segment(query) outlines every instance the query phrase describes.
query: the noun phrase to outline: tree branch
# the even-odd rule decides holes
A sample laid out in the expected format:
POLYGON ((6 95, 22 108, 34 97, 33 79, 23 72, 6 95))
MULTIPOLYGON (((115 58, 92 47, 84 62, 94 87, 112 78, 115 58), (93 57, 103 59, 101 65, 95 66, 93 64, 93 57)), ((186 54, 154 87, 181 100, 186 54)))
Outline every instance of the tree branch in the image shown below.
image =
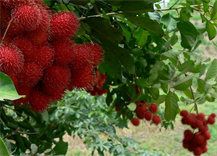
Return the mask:
POLYGON ((2 38, 2 40, 0 44, 0 47, 3 43, 5 38, 11 24, 13 20, 13 17, 9 22, 9 23, 6 29, 2 38))

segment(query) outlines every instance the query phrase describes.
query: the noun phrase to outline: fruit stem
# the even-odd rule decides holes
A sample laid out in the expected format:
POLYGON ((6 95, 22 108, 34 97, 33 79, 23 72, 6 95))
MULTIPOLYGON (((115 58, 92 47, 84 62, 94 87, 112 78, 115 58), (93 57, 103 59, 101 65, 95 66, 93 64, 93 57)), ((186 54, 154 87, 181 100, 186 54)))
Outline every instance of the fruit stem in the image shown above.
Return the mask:
POLYGON ((3 43, 9 28, 13 20, 13 17, 9 22, 9 23, 6 29, 2 38, 2 40, 0 44, 1 47, 3 43))

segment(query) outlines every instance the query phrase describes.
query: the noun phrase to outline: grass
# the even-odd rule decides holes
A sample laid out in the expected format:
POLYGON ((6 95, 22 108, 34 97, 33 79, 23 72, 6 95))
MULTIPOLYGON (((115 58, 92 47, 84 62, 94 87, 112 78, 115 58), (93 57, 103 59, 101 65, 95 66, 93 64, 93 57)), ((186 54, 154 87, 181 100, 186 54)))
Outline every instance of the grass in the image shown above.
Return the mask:
MULTIPOLYGON (((182 125, 180 121, 181 117, 178 115, 175 123, 174 124, 174 130, 170 129, 164 130, 166 129, 160 127, 160 126, 151 125, 148 123, 143 122, 140 126, 136 127, 132 125, 129 122, 129 129, 118 129, 117 127, 117 134, 121 137, 130 137, 140 142, 140 143, 139 147, 144 150, 148 150, 152 152, 155 151, 159 151, 167 153, 171 155, 172 156, 192 156, 194 155, 182 147, 183 131, 188 128, 190 126, 182 125)), ((212 136, 211 140, 208 141, 208 152, 202 156, 217 156, 217 147, 216 149, 217 141, 217 124, 213 125, 210 125, 210 132, 212 136)), ((217 113, 217 104, 207 102, 207 103, 200 105, 198 105, 199 111, 200 112, 204 112, 206 116, 214 112, 217 113)), ((81 148, 75 147, 77 148, 72 148, 68 151, 67 155, 70 156, 83 156, 90 155, 90 150, 87 150, 83 144, 81 148)), ((180 109, 184 109, 189 110, 191 109, 192 105, 187 107, 183 106, 180 106, 180 109)))

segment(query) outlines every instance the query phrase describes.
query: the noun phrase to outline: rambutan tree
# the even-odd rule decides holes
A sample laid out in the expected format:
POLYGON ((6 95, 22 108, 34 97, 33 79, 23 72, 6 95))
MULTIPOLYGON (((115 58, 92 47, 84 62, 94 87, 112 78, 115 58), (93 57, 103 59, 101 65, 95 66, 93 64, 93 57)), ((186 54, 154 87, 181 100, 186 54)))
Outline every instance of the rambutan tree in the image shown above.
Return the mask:
POLYGON ((130 120, 134 126, 139 126, 142 121, 156 125, 160 125, 165 128, 172 127, 176 117, 180 114, 182 123, 191 127, 182 133, 185 133, 181 145, 196 156, 202 155, 208 151, 207 145, 210 138, 209 126, 215 124, 216 110, 211 114, 199 111, 198 105, 207 102, 214 102, 217 97, 217 59, 211 58, 204 60, 199 49, 203 42, 207 40, 216 47, 217 7, 217 0, 182 0, 172 1, 169 7, 162 8, 162 0, 23 0, 0 0, 1 28, 0 63, 0 135, 8 145, 9 153, 1 139, 0 144, 6 155, 10 153, 17 155, 24 153, 35 155, 42 153, 53 155, 65 155, 69 144, 63 141, 63 136, 67 133, 71 135, 78 135, 93 152, 97 151, 100 156, 106 151, 115 155, 124 155, 147 154, 146 151, 136 150, 136 143, 128 138, 119 138, 116 134, 115 127, 126 128, 130 120), (193 108, 189 111, 179 109, 180 104, 193 108), (100 140, 98 134, 104 134, 108 137, 106 141, 100 140), (194 21, 194 15, 199 15, 199 22, 194 21))

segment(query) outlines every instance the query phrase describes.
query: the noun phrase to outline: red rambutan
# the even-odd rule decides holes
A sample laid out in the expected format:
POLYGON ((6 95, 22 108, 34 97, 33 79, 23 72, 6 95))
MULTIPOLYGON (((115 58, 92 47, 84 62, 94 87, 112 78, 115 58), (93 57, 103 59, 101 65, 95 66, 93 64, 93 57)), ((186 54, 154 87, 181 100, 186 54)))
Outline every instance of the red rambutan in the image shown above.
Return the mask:
POLYGON ((134 119, 133 117, 131 121, 134 126, 139 126, 140 122, 139 119, 134 117, 134 119))
POLYGON ((37 52, 34 59, 34 62, 42 67, 42 69, 45 69, 51 66, 52 66, 54 58, 54 51, 52 47, 48 45, 45 45, 37 48, 37 52))
POLYGON ((60 66, 52 66, 48 68, 44 71, 44 75, 42 81, 45 86, 57 89, 61 89, 66 88, 69 83, 70 83, 71 77, 71 73, 69 68, 65 68, 60 66))
POLYGON ((146 112, 145 114, 145 118, 148 122, 149 121, 152 119, 152 113, 150 112, 146 112))
POLYGON ((154 115, 152 119, 152 122, 155 124, 159 124, 161 121, 161 117, 157 115, 154 115))
POLYGON ((158 108, 159 107, 155 104, 151 104, 149 107, 149 109, 152 113, 156 113, 158 108))
POLYGON ((38 27, 42 20, 42 15, 40 10, 38 6, 36 5, 24 5, 19 7, 18 7, 13 10, 12 13, 13 23, 14 23, 24 30, 29 31, 36 29, 38 27))
POLYGON ((53 15, 51 22, 51 33, 52 37, 56 39, 63 38, 70 38, 74 36, 78 29, 79 24, 79 20, 78 19, 74 13, 69 11, 64 11, 66 12, 60 12, 53 15))
POLYGON ((50 107, 48 106, 50 102, 50 101, 47 95, 37 90, 33 90, 30 96, 30 104, 31 108, 30 106, 31 110, 32 110, 36 112, 42 112, 50 107))
POLYGON ((20 84, 26 86, 34 86, 41 78, 43 74, 42 68, 40 66, 33 62, 26 62, 24 65, 24 67, 20 74, 18 75, 19 77, 20 84))
POLYGON ((215 118, 214 118, 210 115, 207 120, 207 123, 212 125, 213 124, 215 123, 215 118))
MULTIPOLYGON (((53 42, 52 46, 53 45, 55 52, 55 58, 56 62, 55 63, 59 65, 65 66, 71 62, 72 62, 73 51, 73 47, 76 45, 69 39, 65 40, 58 40, 54 42, 53 42)), ((81 58, 76 58, 79 59, 81 58)))
POLYGON ((180 110, 180 115, 183 117, 187 117, 188 115, 188 111, 186 110, 182 110, 181 112, 180 110))
POLYGON ((0 71, 1 71, 7 74, 15 74, 21 72, 22 68, 23 70, 24 62, 24 58, 20 50, 16 47, 11 45, 12 46, 4 46, 4 45, 0 47, 0 71))
POLYGON ((31 96, 32 87, 23 86, 19 86, 17 89, 17 91, 19 94, 20 95, 25 95, 26 97, 25 98, 21 98, 17 100, 13 101, 13 104, 16 105, 25 104, 25 105, 29 102, 30 94, 31 96))
POLYGON ((190 141, 193 137, 194 135, 192 131, 188 129, 184 131, 184 138, 186 141, 190 141))
POLYGON ((41 45, 45 43, 46 43, 49 37, 47 31, 45 31, 40 29, 36 29, 32 31, 27 34, 27 38, 30 39, 33 44, 39 46, 37 45, 41 45))
POLYGON ((35 48, 32 43, 28 38, 22 37, 19 36, 19 37, 14 38, 12 42, 13 44, 21 50, 24 56, 26 62, 27 61, 32 60, 35 56, 35 48))

